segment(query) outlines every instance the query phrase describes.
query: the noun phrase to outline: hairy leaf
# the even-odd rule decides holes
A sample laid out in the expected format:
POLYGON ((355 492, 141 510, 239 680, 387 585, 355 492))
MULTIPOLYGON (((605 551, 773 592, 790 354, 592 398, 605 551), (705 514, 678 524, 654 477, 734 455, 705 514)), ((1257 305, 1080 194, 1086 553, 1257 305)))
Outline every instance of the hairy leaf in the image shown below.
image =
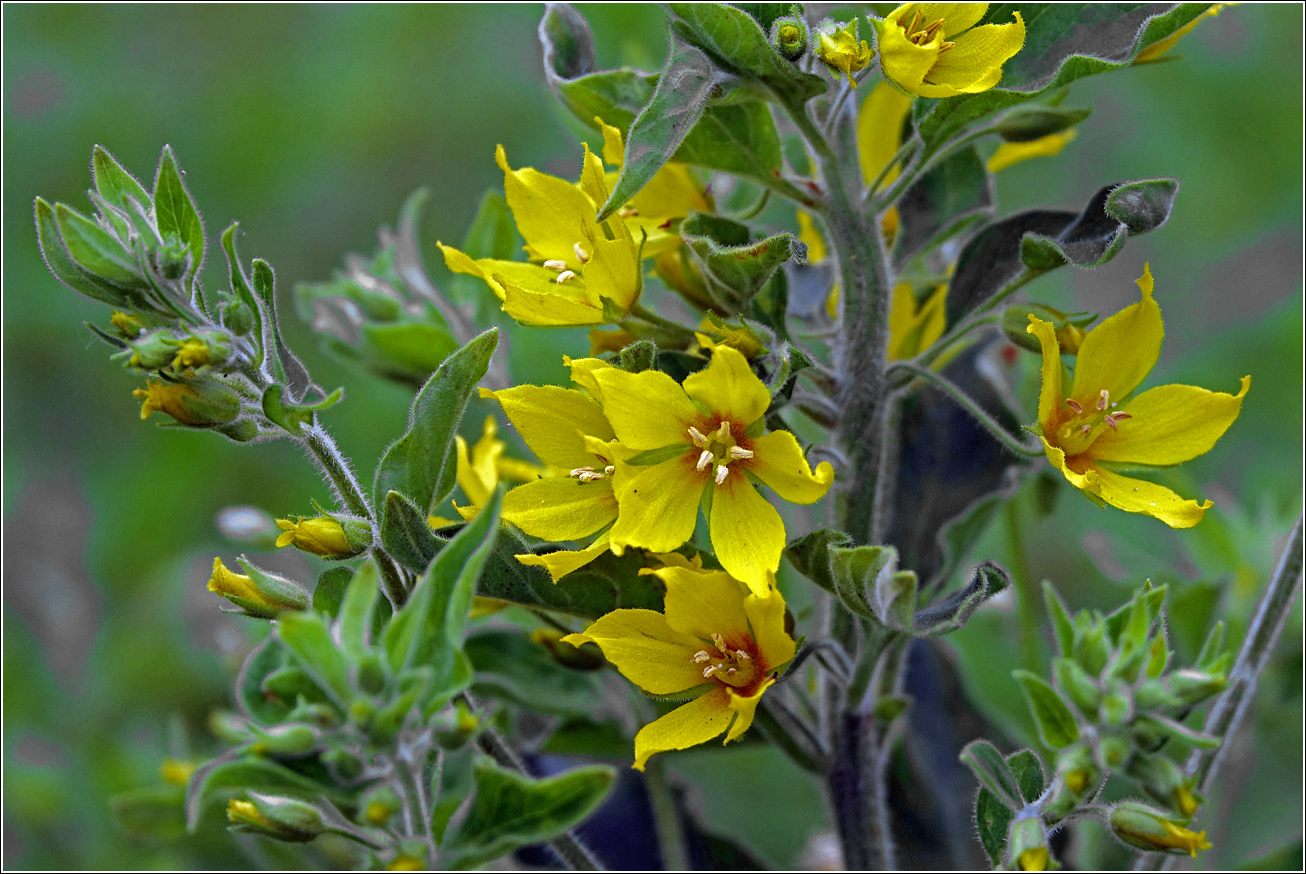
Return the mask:
POLYGON ((165 145, 162 151, 154 183, 153 202, 154 212, 159 231, 165 241, 171 236, 175 236, 193 256, 194 262, 192 275, 197 276, 201 268, 205 250, 204 230, 200 215, 183 181, 181 172, 170 146, 165 145))

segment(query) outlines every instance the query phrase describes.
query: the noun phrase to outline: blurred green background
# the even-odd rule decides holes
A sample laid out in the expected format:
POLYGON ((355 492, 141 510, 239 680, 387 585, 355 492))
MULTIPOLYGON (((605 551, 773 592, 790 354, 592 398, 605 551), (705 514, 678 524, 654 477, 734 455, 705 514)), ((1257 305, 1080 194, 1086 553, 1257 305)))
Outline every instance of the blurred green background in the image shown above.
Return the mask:
MULTIPOLYGON (((348 252, 372 252, 377 224, 393 224, 404 196, 423 185, 435 194, 422 233, 433 277, 448 282, 433 241, 460 241, 484 191, 501 185, 492 150, 503 142, 512 161, 573 178, 580 165, 575 126, 551 101, 540 70, 536 6, 4 6, 4 865, 34 868, 203 867, 251 864, 225 836, 138 846, 113 827, 106 802, 113 793, 156 784, 164 757, 208 754, 205 716, 223 702, 252 623, 224 615, 204 588, 213 556, 235 554, 213 528, 214 513, 228 504, 253 504, 283 515, 329 497, 310 465, 285 443, 237 446, 211 435, 161 430, 139 420, 135 377, 113 364, 79 321, 106 321, 104 308, 60 286, 41 264, 30 215, 35 195, 85 209, 91 147, 100 142, 149 185, 161 145, 173 145, 209 230, 208 284, 221 284, 215 234, 239 218, 245 257, 262 256, 276 267, 285 312, 294 282, 326 279, 348 252)), ((1027 490, 981 547, 1031 580, 1053 579, 1074 607, 1117 605, 1145 576, 1173 584, 1171 641, 1189 659, 1214 616, 1231 621, 1235 642, 1302 501, 1302 226, 1301 7, 1293 4, 1229 9, 1181 41, 1175 60, 1078 82, 1066 103, 1096 110, 1064 154, 1006 170, 998 180, 1000 215, 1035 205, 1076 209, 1102 184, 1164 174, 1183 180, 1173 220, 1096 272, 1057 272, 1028 290, 1053 306, 1111 312, 1137 297, 1133 281, 1150 261, 1168 330, 1163 356, 1148 384, 1182 382, 1232 392, 1245 372, 1254 377, 1241 417, 1213 452, 1161 479, 1217 503, 1199 529, 1175 533, 1155 520, 1098 509, 1063 487, 1050 513, 1027 490)), ((1300 604, 1256 705, 1255 731, 1240 738, 1206 822, 1217 848, 1198 862, 1206 867, 1244 863, 1301 838, 1301 615, 1300 604)), ((815 787, 756 747, 729 763, 703 751, 670 763, 700 783, 709 823, 756 845, 770 863, 795 864, 822 818, 815 787)), ((969 695, 989 717, 1014 726, 1010 744, 1034 738, 1009 670, 1026 662, 1046 666, 1047 643, 1032 637, 1019 649, 1021 612, 984 611, 949 643, 969 695)), ((323 386, 346 385, 347 401, 326 416, 343 449, 366 472, 404 424, 409 396, 401 389, 324 357, 306 327, 288 314, 286 332, 323 386)), ((666 43, 663 13, 654 6, 585 6, 603 66, 659 67, 666 43)), ((560 352, 583 350, 582 331, 514 335, 514 375, 519 381, 561 378, 560 352)), ((1105 864, 1123 856, 1089 831, 1087 849, 1105 864)), ((289 575, 310 570, 298 555, 266 560, 289 575)), ((1026 360, 1025 398, 1038 386, 1026 360)))

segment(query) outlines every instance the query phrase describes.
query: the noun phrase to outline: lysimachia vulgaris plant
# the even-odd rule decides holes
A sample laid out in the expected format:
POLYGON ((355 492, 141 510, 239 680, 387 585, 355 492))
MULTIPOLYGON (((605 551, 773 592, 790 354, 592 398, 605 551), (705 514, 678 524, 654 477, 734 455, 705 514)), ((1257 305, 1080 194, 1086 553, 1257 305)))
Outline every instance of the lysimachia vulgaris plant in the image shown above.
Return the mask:
MULTIPOLYGON (((285 842, 331 841, 342 864, 398 870, 477 866, 542 843, 568 868, 602 868, 601 811, 622 765, 638 770, 666 867, 729 863, 669 782, 664 765, 690 746, 771 744, 823 782, 843 866, 888 869, 915 853, 898 821, 934 815, 892 772, 917 690, 902 680, 912 652, 961 628, 993 596, 1010 596, 1014 575, 974 547, 1023 480, 1066 481, 1106 513, 1137 513, 1137 524, 1193 528, 1209 506, 1135 474, 1180 464, 1208 451, 1235 422, 1252 378, 1233 371, 1216 390, 1179 384, 1140 389, 1161 354, 1163 308, 1183 306, 1161 263, 1144 268, 1140 300, 1117 312, 1064 312, 1016 292, 1047 272, 1098 267, 1169 219, 1180 185, 1175 178, 1106 180, 1081 209, 996 214, 992 176, 1019 161, 1057 155, 1090 113, 1067 102, 1074 80, 1157 60, 1215 7, 1204 4, 910 4, 814 15, 799 4, 669 4, 670 52, 660 73, 600 69, 586 19, 568 4, 550 5, 539 25, 547 86, 589 135, 576 174, 557 176, 517 164, 502 145, 490 156, 504 176, 461 245, 438 245, 447 269, 485 293, 452 300, 426 273, 415 228, 427 195, 414 194, 372 257, 350 256, 332 281, 298 284, 294 299, 327 351, 414 392, 408 422, 366 477, 339 451, 328 426, 345 393, 325 390, 283 338, 273 267, 239 255, 235 223, 214 240, 168 147, 149 189, 97 145, 89 211, 36 199, 40 250, 59 281, 108 307, 90 329, 137 379, 141 418, 244 442, 287 440, 302 449, 330 486, 330 501, 274 509, 250 544, 302 550, 327 564, 316 580, 285 578, 249 556, 215 557, 208 588, 266 631, 237 672, 232 708, 211 718, 221 750, 205 763, 172 763, 190 828, 223 814, 231 829, 285 842), (590 334, 564 361, 570 382, 551 386, 510 370, 500 336, 508 321, 535 330, 583 326, 590 334), (1018 404, 1014 376, 1021 365, 1039 389, 1018 404), (545 765, 550 751, 590 758, 563 770, 545 765), (585 838, 574 830, 598 809, 585 838)), ((1178 665, 1166 639, 1165 587, 1146 583, 1115 612, 1069 612, 1050 582, 1044 592, 1058 651, 1049 672, 1017 671, 1042 749, 1001 753, 1010 736, 973 740, 959 756, 979 783, 972 814, 980 843, 995 868, 1057 868, 1065 824, 1091 817, 1146 860, 1210 848, 1201 810, 1218 757, 1294 596, 1302 565, 1300 524, 1236 662, 1217 623, 1195 663, 1178 665)))

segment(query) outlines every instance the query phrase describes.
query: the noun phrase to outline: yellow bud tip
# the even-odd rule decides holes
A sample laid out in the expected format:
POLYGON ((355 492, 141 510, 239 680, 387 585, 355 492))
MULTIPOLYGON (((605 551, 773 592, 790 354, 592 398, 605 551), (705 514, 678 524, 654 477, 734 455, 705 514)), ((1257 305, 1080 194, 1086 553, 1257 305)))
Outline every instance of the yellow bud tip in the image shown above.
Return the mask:
POLYGON ((374 825, 382 825, 389 819, 392 814, 389 806, 378 800, 370 802, 366 807, 365 812, 366 819, 374 825))
POLYGON ((1017 866, 1020 870, 1029 871, 1046 871, 1049 857, 1048 847, 1031 847, 1020 854, 1017 860, 1017 866))
POLYGON ((220 595, 240 598, 264 606, 274 608, 279 607, 256 588, 251 577, 235 573, 226 567, 220 558, 215 558, 211 577, 207 585, 208 590, 220 595))
POLYGON ((1206 839, 1206 831, 1195 832, 1166 821, 1162 824, 1170 839, 1163 845, 1187 851, 1192 858, 1196 858, 1198 851, 1211 849, 1213 845, 1206 839))
POLYGON ((1176 789, 1174 794, 1176 805, 1186 818, 1194 816, 1200 805, 1194 796, 1189 786, 1185 785, 1176 789))
POLYGON ((146 419, 152 412, 159 411, 166 413, 181 423, 195 425, 201 423, 191 415, 184 404, 184 397, 198 398, 198 394, 186 385, 164 382, 160 380, 149 380, 145 389, 135 389, 132 396, 142 400, 141 413, 142 420, 146 419))
POLYGON ((160 767, 160 776, 166 783, 183 786, 187 784, 196 767, 193 763, 183 760, 169 758, 164 760, 160 767))
POLYGON ((266 818, 262 816, 254 804, 245 800, 233 799, 228 802, 227 814, 229 822, 251 824, 273 829, 274 827, 266 818))
POLYGON ((1087 785, 1089 776, 1087 772, 1081 769, 1068 772, 1065 776, 1064 781, 1067 788, 1073 793, 1077 795, 1082 795, 1087 785))
POLYGON ((423 862, 411 856, 404 854, 400 854, 386 866, 386 870, 391 871, 416 871, 425 870, 425 866, 423 862))
POLYGON ((173 362, 174 369, 194 368, 209 364, 211 360, 210 351, 206 343, 198 338, 191 338, 182 343, 173 362))

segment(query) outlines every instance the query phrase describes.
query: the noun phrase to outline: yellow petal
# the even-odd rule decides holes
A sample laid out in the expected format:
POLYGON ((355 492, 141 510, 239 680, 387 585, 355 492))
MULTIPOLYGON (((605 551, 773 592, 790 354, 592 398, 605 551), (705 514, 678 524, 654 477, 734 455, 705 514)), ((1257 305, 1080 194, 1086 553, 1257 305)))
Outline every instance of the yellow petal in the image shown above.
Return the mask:
POLYGON ((574 540, 589 536, 610 523, 617 517, 617 503, 608 480, 585 483, 573 477, 550 477, 513 488, 504 496, 502 513, 505 520, 519 527, 529 535, 552 541, 574 540))
POLYGON ((1201 504, 1184 498, 1164 486, 1120 474, 1104 469, 1097 469, 1098 493, 1104 501, 1122 510, 1153 516, 1173 528, 1191 528, 1201 521, 1205 511, 1213 505, 1209 500, 1201 504))
POLYGON ((945 24, 942 32, 945 38, 950 39, 977 24, 987 12, 989 3, 960 3, 924 3, 916 4, 916 9, 920 11, 922 22, 927 25, 938 19, 943 19, 945 24))
POLYGON ((597 401, 602 404, 602 391, 595 374, 600 371, 609 370, 613 367, 607 362, 597 358, 572 359, 564 355, 564 362, 569 369, 572 381, 586 390, 597 401))
POLYGON ((607 124, 600 118, 596 117, 595 121, 599 124, 604 143, 602 154, 604 162, 617 167, 621 167, 624 161, 624 147, 622 133, 618 128, 607 124))
POLYGON ((822 498, 828 491, 834 477, 834 471, 829 462, 821 462, 814 473, 803 455, 801 447, 792 433, 785 431, 775 431, 756 438, 752 442, 754 457, 735 464, 742 464, 784 500, 801 504, 810 504, 822 498))
POLYGON ((748 585, 753 592, 762 595, 769 593, 771 576, 777 570, 785 543, 785 528, 780 516, 767 500, 761 496, 741 472, 732 472, 714 490, 709 528, 713 549, 723 568, 732 576, 748 585))
POLYGON ((910 284, 903 282, 893 286, 890 309, 888 318, 889 328, 889 343, 888 356, 889 360, 902 360, 913 356, 912 349, 917 345, 911 342, 913 329, 916 325, 916 300, 914 292, 910 284))
POLYGON ((744 605, 749 589, 723 571, 697 571, 681 567, 663 567, 652 572, 665 583, 667 588, 664 611, 668 624, 676 630, 710 643, 714 634, 720 634, 728 641, 733 642, 740 638, 751 636, 749 621, 744 605))
POLYGON ((752 724, 758 704, 763 693, 774 684, 775 679, 766 679, 752 696, 743 696, 736 693, 731 689, 727 689, 729 707, 736 714, 736 718, 731 725, 723 743, 727 743, 740 737, 752 724))
POLYGON ((500 281, 504 291, 504 302, 503 311, 520 323, 527 325, 550 326, 579 326, 604 324, 608 321, 598 300, 587 295, 583 287, 570 288, 552 283, 564 293, 534 291, 525 287, 500 281))
POLYGON ((696 471, 693 458, 678 458, 661 464, 644 467, 629 467, 630 476, 623 476, 624 466, 619 468, 614 486, 619 504, 619 515, 610 535, 614 550, 619 553, 625 546, 635 546, 657 552, 668 552, 677 548, 692 537, 707 474, 696 471))
POLYGON ((1065 146, 1075 138, 1077 132, 1073 129, 1052 134, 1028 142, 1002 142, 986 163, 986 169, 991 173, 997 173, 1017 163, 1034 157, 1051 156, 1059 154, 1065 146))
MULTIPOLYGON (((1048 442, 1046 438, 1042 438, 1046 455, 1055 468, 1061 471, 1070 483, 1091 497, 1097 497, 1099 490, 1099 475, 1101 471, 1094 467, 1088 467, 1082 472, 1076 470, 1069 466, 1065 452, 1060 448, 1048 442)), ((1100 503, 1100 500, 1094 502, 1100 503)))
POLYGON ((584 154, 582 164, 582 171, 578 186, 591 200, 597 206, 601 206, 608 199, 608 190, 602 161, 589 150, 588 144, 583 144, 584 154))
POLYGON ((591 545, 580 550, 560 550, 540 555, 532 554, 515 555, 515 558, 523 565, 543 567, 548 571, 553 582, 557 583, 563 577, 581 568, 609 550, 610 546, 607 532, 597 538, 591 545))
MULTIPOLYGON (((595 300, 606 297, 612 300, 625 312, 637 301, 640 288, 640 265, 637 258, 637 250, 627 234, 619 234, 617 238, 610 240, 600 237, 589 244, 593 248, 591 261, 584 268, 583 281, 589 295, 595 300)), ((618 224, 623 230, 625 225, 618 224)))
POLYGON ((610 441, 615 435, 598 403, 580 391, 556 386, 521 385, 498 391, 481 390, 481 397, 492 397, 499 402, 507 416, 531 450, 547 463, 567 470, 595 464, 593 454, 587 449, 583 434, 610 441))
POLYGON ((659 371, 646 371, 634 374, 612 368, 593 371, 593 375, 600 388, 604 411, 619 440, 628 447, 637 450, 655 449, 679 443, 689 444, 688 428, 703 417, 680 386, 668 375, 659 371))
POLYGON ((972 28, 950 39, 955 40, 955 46, 940 55, 926 77, 928 83, 952 89, 957 93, 977 93, 993 87, 1001 78, 1003 64, 1021 50, 1025 39, 1025 25, 1019 12, 1014 12, 1015 21, 1008 24, 990 24, 972 28))
POLYGON ((1250 376, 1245 376, 1237 395, 1209 391, 1199 387, 1180 385, 1161 386, 1140 394, 1122 408, 1131 418, 1118 421, 1118 432, 1104 431, 1092 444, 1089 451, 1094 460, 1160 466, 1178 464, 1208 452, 1238 416, 1242 401, 1250 386, 1250 376))
POLYGON ((683 218, 690 210, 711 211, 714 207, 694 178, 688 166, 678 163, 665 164, 630 201, 630 206, 636 209, 641 217, 656 218, 664 221, 673 218, 683 218))
MULTIPOLYGON (((880 82, 870 93, 859 109, 857 125, 857 136, 860 164, 864 182, 869 184, 891 160, 901 146, 904 121, 911 107, 912 98, 895 88, 887 82, 880 82)), ((898 170, 893 168, 882 180, 880 187, 884 187, 896 178, 898 170)))
POLYGON ((943 334, 946 327, 946 300, 949 287, 947 284, 940 284, 921 306, 918 313, 918 317, 921 327, 917 348, 914 354, 919 354, 934 344, 943 334))
POLYGON ((528 167, 513 171, 509 166, 503 146, 496 148, 496 161, 504 173, 506 198, 518 230, 526 241, 528 253, 535 260, 558 260, 566 262, 569 269, 578 272, 583 265, 574 250, 574 244, 601 236, 596 222, 597 204, 571 183, 528 167))
POLYGON ((884 77, 909 93, 930 96, 949 96, 949 94, 932 95, 921 89, 930 87, 925 84, 925 78, 938 59, 940 38, 924 46, 917 45, 909 40, 902 25, 890 20, 892 15, 883 22, 872 20, 878 35, 878 48, 884 77))
POLYGON ((744 608, 749 620, 754 638, 766 664, 766 670, 773 671, 790 661, 796 653, 795 641, 785 630, 785 602, 777 590, 772 589, 764 596, 752 594, 745 601, 744 608))
POLYGON ((770 403, 770 392, 749 366, 746 358, 732 347, 716 346, 707 367, 686 377, 683 383, 685 394, 705 404, 716 415, 724 420, 747 425, 762 417, 770 403))
POLYGON ((642 728, 635 738, 635 768, 642 771, 649 757, 656 753, 687 748, 715 738, 727 729, 735 715, 729 700, 730 693, 723 687, 718 687, 707 694, 676 709, 642 728))
POLYGON ((1168 51, 1185 35, 1194 29, 1205 17, 1218 15, 1223 7, 1237 4, 1216 3, 1199 15, 1167 37, 1151 45, 1139 52, 1133 63, 1138 64, 1150 62, 1155 60, 1168 51))
POLYGON ((1144 275, 1137 281, 1142 293, 1142 300, 1109 317, 1087 334, 1076 357, 1072 397, 1087 408, 1096 403, 1102 390, 1108 391, 1112 403, 1121 400, 1135 389, 1153 368, 1159 356, 1164 330, 1160 310, 1152 295, 1153 283, 1149 268, 1145 265, 1144 275))
POLYGON ((1059 421, 1057 417, 1059 407, 1062 402, 1062 366, 1059 346, 1054 325, 1031 315, 1026 331, 1039 339, 1042 351, 1041 384, 1038 413, 1038 419, 1045 435, 1052 434, 1059 421))
POLYGON ((571 634, 561 639, 578 647, 588 641, 594 642, 625 677, 652 694, 673 694, 694 688, 705 683, 701 667, 693 661, 694 654, 702 649, 702 640, 672 629, 661 612, 643 609, 618 609, 602 616, 580 634, 571 634))

